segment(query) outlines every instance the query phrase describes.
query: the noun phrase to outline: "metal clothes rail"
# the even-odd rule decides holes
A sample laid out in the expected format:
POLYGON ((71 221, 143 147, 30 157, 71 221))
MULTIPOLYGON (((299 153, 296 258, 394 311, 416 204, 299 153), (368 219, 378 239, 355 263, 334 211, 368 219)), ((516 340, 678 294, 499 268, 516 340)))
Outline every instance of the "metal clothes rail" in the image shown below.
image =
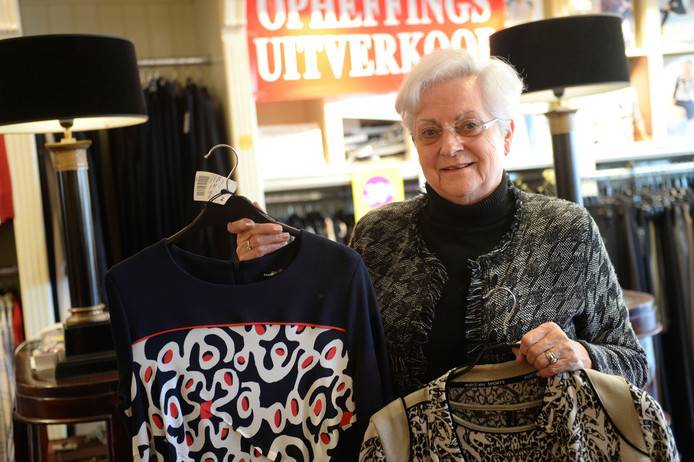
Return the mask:
POLYGON ((190 57, 182 57, 160 58, 144 58, 138 60, 138 67, 156 67, 179 66, 204 65, 208 65, 212 64, 212 60, 208 57, 200 56, 194 56, 190 57))
POLYGON ((636 166, 632 168, 616 168, 600 170, 594 174, 581 177, 583 181, 598 180, 611 180, 626 179, 649 175, 673 175, 690 172, 694 173, 694 162, 678 162, 680 163, 663 164, 640 166, 636 166))

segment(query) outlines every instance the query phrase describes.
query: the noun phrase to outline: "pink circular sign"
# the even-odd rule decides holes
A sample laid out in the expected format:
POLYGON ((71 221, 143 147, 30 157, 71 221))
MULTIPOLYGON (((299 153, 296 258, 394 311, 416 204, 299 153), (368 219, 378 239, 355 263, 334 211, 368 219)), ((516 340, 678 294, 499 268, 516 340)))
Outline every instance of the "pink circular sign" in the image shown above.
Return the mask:
POLYGON ((386 178, 381 176, 377 176, 369 179, 364 186, 363 195, 365 202, 371 207, 378 207, 392 202, 395 194, 394 188, 391 182, 386 178))

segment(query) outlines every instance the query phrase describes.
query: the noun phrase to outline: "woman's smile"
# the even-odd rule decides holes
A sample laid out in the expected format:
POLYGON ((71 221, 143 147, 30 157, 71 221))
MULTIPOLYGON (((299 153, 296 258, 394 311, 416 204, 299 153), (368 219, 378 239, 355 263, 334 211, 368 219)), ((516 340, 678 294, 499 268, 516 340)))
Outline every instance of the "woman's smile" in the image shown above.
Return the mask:
POLYGON ((445 167, 440 170, 444 171, 458 171, 466 169, 466 168, 471 166, 476 162, 467 162, 463 163, 460 163, 445 167))

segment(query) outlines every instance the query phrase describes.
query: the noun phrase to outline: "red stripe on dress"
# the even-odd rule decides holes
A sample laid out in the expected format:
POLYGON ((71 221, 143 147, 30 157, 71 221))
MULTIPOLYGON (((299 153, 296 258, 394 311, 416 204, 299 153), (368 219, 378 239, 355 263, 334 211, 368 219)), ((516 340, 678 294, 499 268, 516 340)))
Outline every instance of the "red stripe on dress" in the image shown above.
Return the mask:
POLYGON ((184 330, 189 330, 201 328, 230 327, 237 327, 263 325, 294 326, 300 326, 302 329, 306 327, 318 328, 331 330, 335 330, 341 332, 347 332, 347 329, 341 327, 308 323, 284 322, 254 322, 250 323, 236 323, 220 324, 198 325, 169 329, 151 334, 140 338, 132 342, 131 345, 133 345, 159 335, 184 330))

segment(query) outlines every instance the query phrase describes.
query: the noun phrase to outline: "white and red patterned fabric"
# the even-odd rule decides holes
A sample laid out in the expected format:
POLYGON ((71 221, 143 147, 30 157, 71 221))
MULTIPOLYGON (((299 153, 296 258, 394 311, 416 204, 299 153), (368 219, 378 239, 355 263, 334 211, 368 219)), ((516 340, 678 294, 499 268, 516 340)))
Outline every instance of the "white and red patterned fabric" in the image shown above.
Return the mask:
POLYGON ((290 252, 271 255, 234 269, 233 265, 187 253, 161 241, 113 268, 107 275, 107 288, 121 375, 121 394, 132 437, 134 461, 198 461, 213 462, 267 460, 284 461, 355 460, 368 419, 390 399, 390 389, 380 319, 368 275, 359 256, 349 248, 303 232, 290 252), (278 275, 262 276, 277 272, 277 264, 284 265, 278 275), (219 282, 219 275, 228 276, 227 283, 219 282))

